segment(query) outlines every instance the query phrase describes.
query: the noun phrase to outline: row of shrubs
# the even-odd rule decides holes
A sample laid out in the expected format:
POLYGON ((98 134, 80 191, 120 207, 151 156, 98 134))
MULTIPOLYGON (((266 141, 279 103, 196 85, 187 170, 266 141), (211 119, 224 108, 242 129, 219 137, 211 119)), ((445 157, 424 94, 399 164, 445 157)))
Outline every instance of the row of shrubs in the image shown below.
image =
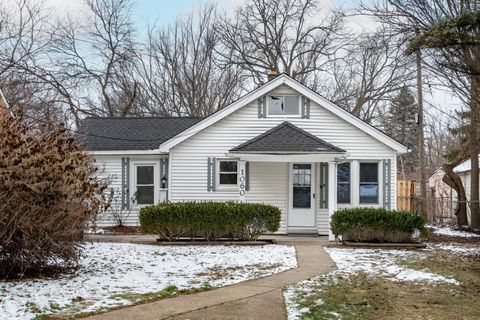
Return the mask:
POLYGON ((182 236, 188 236, 192 238, 202 238, 208 241, 226 237, 232 239, 255 241, 262 233, 278 231, 280 224, 281 212, 279 208, 265 204, 226 202, 179 202, 177 203, 165 203, 142 208, 139 215, 142 232, 158 234, 162 240, 175 241, 182 236))
MULTIPOLYGON (((175 241, 181 237, 202 238, 208 241, 224 238, 237 239, 252 241, 257 240, 260 235, 267 232, 274 232, 279 229, 281 214, 280 209, 271 205, 264 204, 229 202, 180 202, 176 203, 166 203, 144 207, 140 212, 140 224, 143 232, 158 234, 162 240, 175 241)), ((392 241, 410 241, 412 234, 416 231, 425 231, 426 218, 414 212, 388 210, 383 208, 353 208, 335 211, 331 219, 331 228, 334 235, 341 236, 344 240, 363 241, 377 241, 381 242, 392 241)))
POLYGON ((344 240, 363 241, 375 241, 384 242, 389 241, 402 242, 411 240, 411 235, 416 231, 423 232, 427 221, 425 217, 413 212, 389 210, 381 208, 354 208, 339 210, 332 215, 331 224, 332 233, 337 236, 342 236, 344 240))

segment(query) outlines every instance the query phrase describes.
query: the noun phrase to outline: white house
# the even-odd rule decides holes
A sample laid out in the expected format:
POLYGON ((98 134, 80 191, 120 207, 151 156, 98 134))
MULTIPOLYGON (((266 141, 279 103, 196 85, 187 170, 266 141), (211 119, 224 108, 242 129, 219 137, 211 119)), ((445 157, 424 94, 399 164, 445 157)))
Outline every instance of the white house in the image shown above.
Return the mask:
MULTIPOLYGON (((129 199, 136 192, 139 197, 133 209, 161 201, 203 201, 207 200, 260 202, 275 205, 283 211, 279 233, 329 234, 329 216, 338 208, 371 206, 395 209, 396 179, 396 154, 407 152, 407 147, 349 113, 288 76, 280 75, 205 119, 189 118, 87 118, 81 130, 86 133, 84 143, 121 197, 122 206, 130 206, 129 199)), ((137 225, 138 219, 135 211, 128 223, 137 225)), ((102 223, 111 224, 108 216, 102 223)))

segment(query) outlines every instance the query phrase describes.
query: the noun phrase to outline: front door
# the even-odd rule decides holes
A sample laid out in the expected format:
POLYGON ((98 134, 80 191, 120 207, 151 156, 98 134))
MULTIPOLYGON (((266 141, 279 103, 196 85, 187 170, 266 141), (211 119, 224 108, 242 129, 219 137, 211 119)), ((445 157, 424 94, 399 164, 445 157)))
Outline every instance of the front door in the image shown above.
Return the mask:
POLYGON ((289 202, 288 225, 290 227, 315 227, 315 193, 315 163, 290 163, 289 196, 289 202))

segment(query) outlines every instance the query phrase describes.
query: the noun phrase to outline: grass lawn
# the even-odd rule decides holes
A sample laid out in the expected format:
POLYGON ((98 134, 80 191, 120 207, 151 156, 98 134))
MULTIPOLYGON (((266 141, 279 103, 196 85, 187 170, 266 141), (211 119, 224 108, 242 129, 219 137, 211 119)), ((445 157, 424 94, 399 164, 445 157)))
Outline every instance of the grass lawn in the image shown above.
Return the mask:
MULTIPOLYGON (((403 253, 398 250, 387 252, 383 250, 361 250, 354 253, 351 261, 359 260, 359 266, 350 268, 336 260, 342 257, 335 251, 330 253, 337 264, 339 270, 286 288, 284 292, 290 320, 299 319, 353 319, 357 320, 368 319, 480 319, 480 243, 472 242, 465 244, 456 243, 447 248, 457 248, 449 251, 438 249, 443 246, 432 245, 426 250, 403 253), (464 253, 465 245, 469 251, 476 248, 476 253, 464 253), (375 265, 375 259, 386 259, 375 265), (419 274, 411 279, 404 274, 412 275, 419 274), (369 254, 369 258, 362 259, 369 254), (434 275, 444 278, 435 278, 434 275)), ((349 251, 346 255, 352 255, 349 251)))

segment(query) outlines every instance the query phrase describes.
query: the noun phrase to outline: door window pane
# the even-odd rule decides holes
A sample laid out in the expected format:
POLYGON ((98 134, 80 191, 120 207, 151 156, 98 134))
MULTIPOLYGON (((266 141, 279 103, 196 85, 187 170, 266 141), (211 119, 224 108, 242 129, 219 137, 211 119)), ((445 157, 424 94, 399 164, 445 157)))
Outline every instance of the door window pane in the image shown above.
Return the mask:
POLYGON ((311 164, 294 164, 293 167, 293 204, 293 208, 311 208, 311 164))
POLYGON ((153 170, 154 172, 153 166, 137 166, 137 184, 153 184, 154 178, 154 177, 153 170))
POLYGON ((154 186, 137 186, 137 203, 140 204, 153 204, 154 202, 154 186))
POLYGON ((293 208, 310 208, 311 206, 311 188, 309 187, 294 187, 293 190, 293 208))
POLYGON ((154 172, 154 166, 150 165, 143 165, 141 166, 136 166, 136 195, 135 193, 136 198, 135 203, 142 205, 150 204, 154 204, 154 172))

